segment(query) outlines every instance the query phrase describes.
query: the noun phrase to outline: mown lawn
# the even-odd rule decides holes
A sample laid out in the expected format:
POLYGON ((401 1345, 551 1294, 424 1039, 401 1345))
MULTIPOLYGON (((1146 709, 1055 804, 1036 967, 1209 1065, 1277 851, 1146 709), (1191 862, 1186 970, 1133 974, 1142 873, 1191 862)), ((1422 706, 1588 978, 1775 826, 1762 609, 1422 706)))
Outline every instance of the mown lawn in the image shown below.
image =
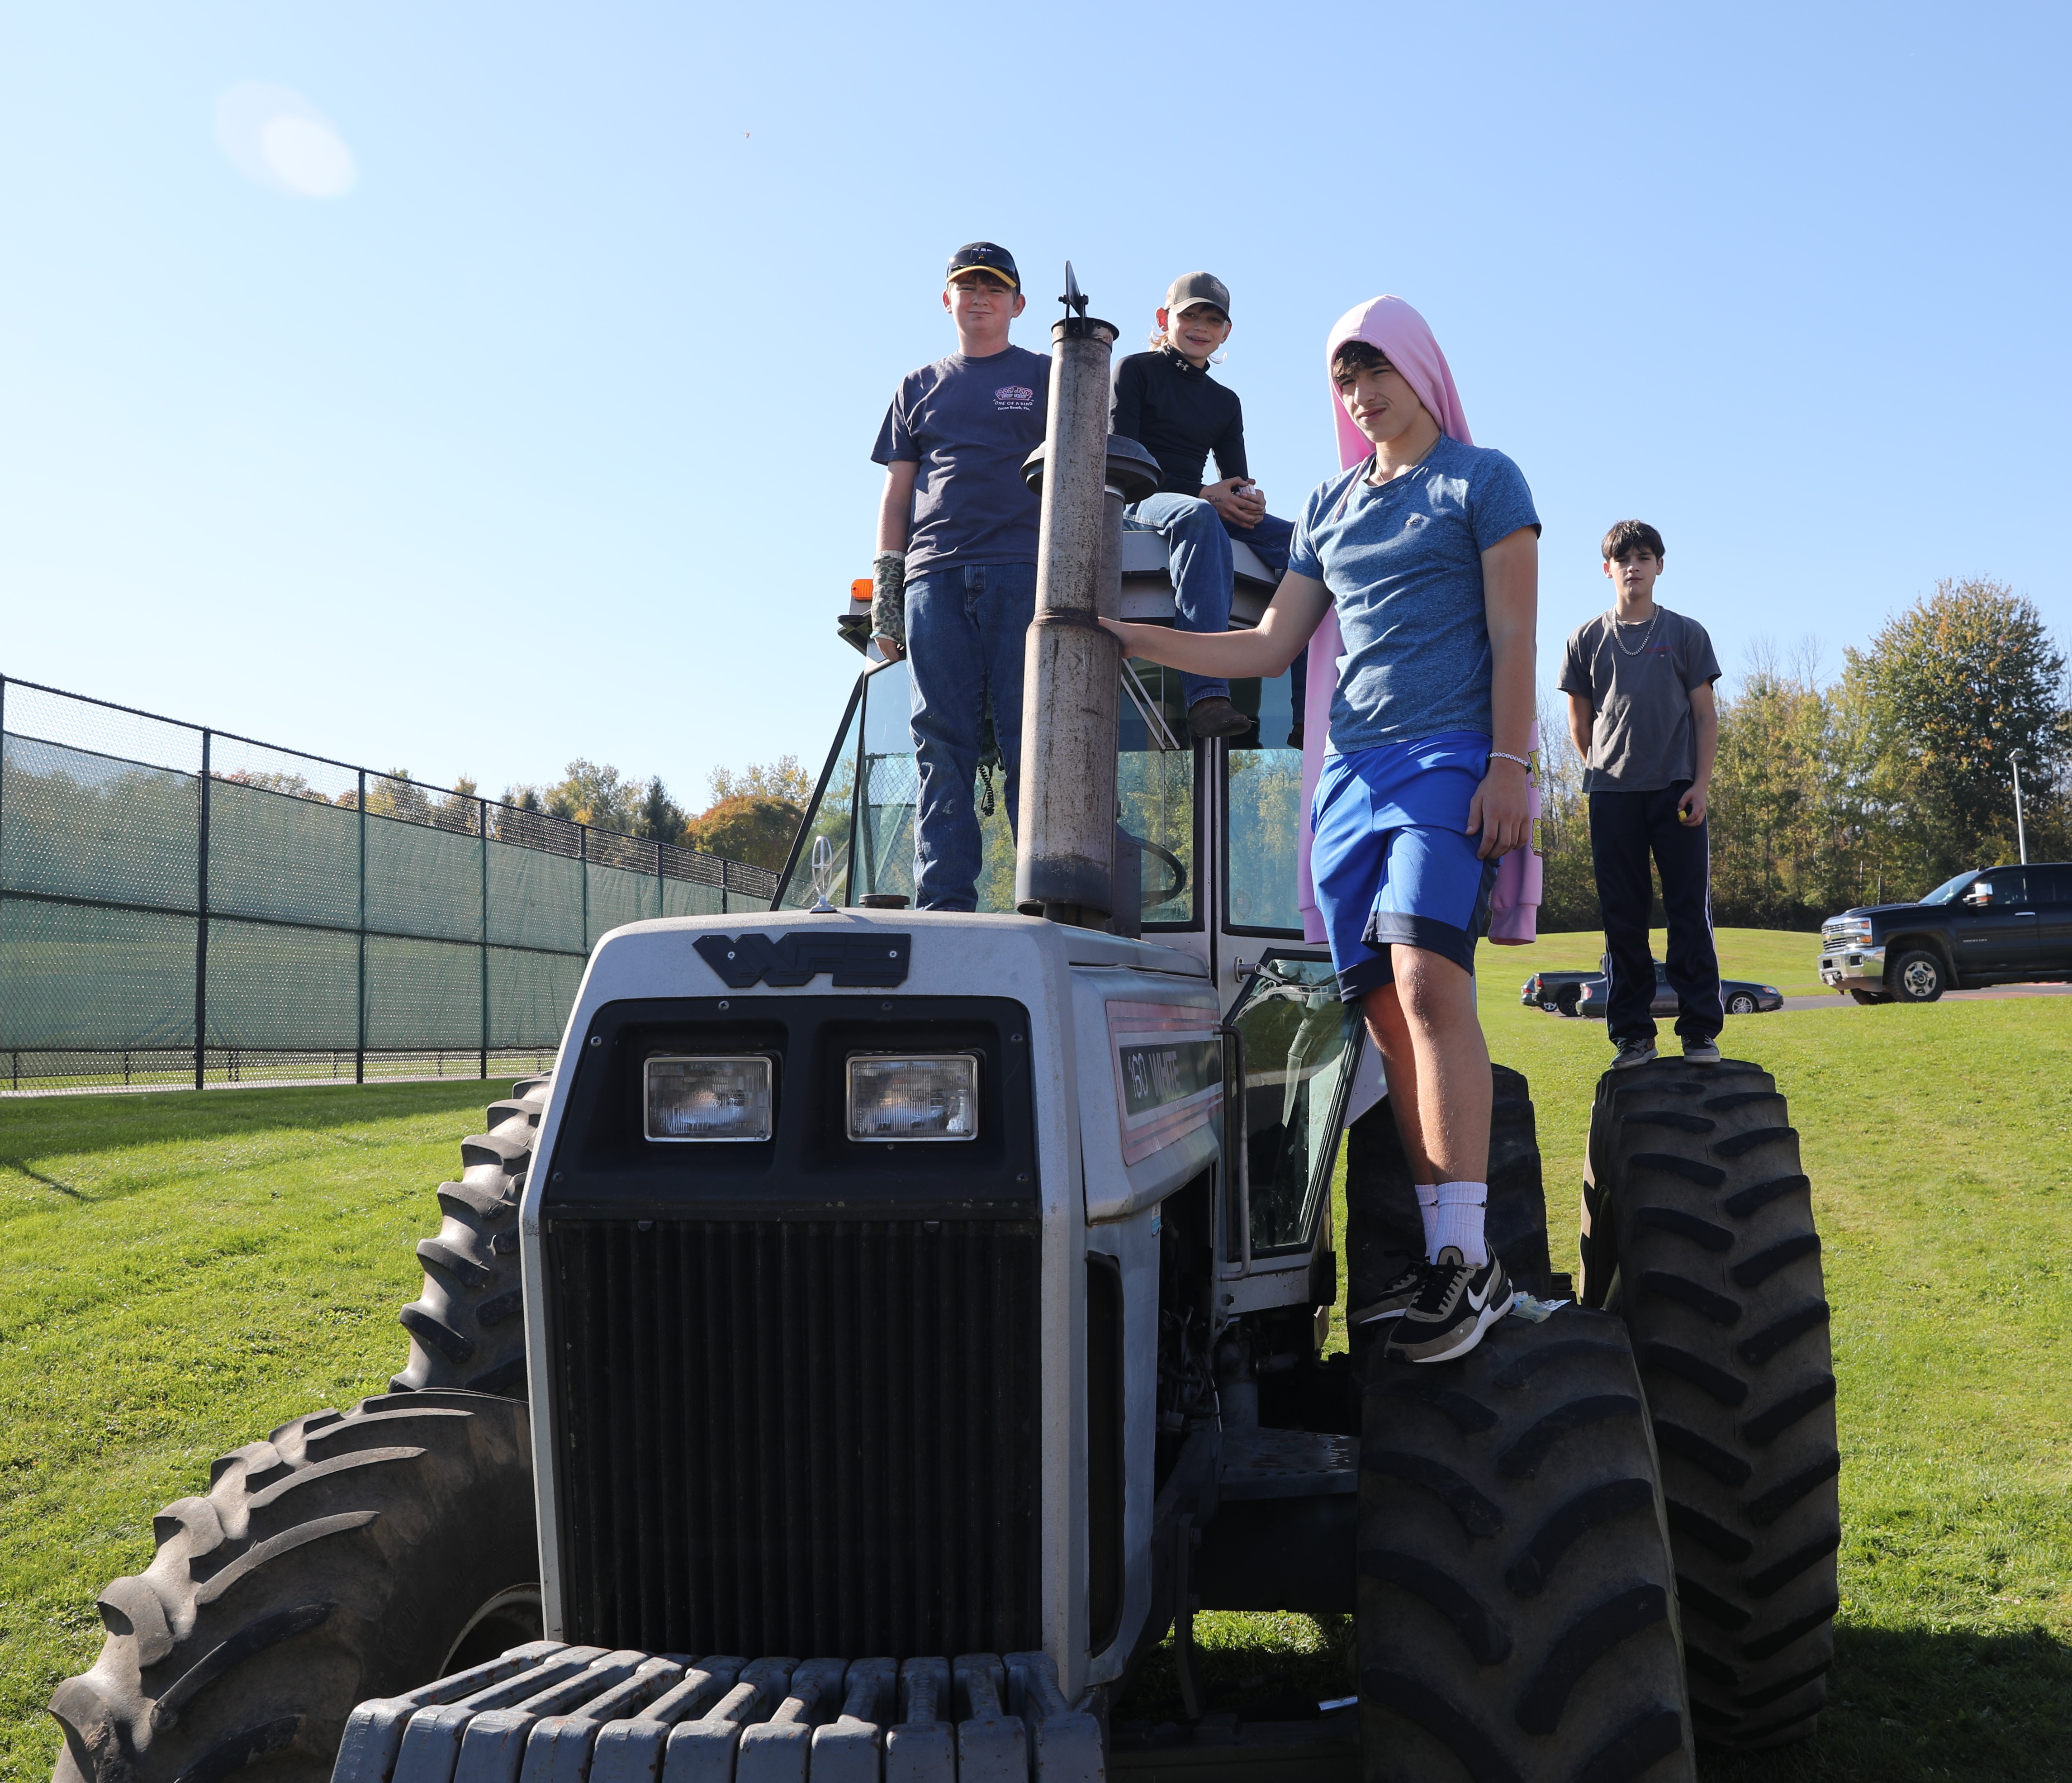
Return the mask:
POLYGON ((93 1599, 108 1580, 149 1563, 153 1514, 165 1501, 205 1489, 210 1460, 302 1413, 381 1390, 408 1351, 394 1315, 420 1279, 412 1246, 437 1225, 433 1186, 458 1174, 457 1139, 479 1128, 495 1082, 14 1099, 0 1104, 0 1777, 47 1779, 60 1742, 43 1706, 56 1680, 90 1663, 102 1637, 93 1599))
MULTIPOLYGON (((1796 1783, 1802 1779, 2051 1778, 2072 1775, 2064 1739, 2072 1671, 2072 999, 1860 1009, 1853 1005, 1730 1020, 1726 1049, 1773 1069, 1791 1101, 1823 1233, 1841 1390, 1844 1600, 1833 1697, 1816 1744, 1752 1759, 1705 1760, 1707 1783, 1796 1783)), ((480 1124, 479 1085, 438 1085, 0 1103, 0 1776, 43 1778, 57 1745, 41 1706, 55 1679, 89 1662, 100 1640, 92 1599, 106 1579, 146 1562, 155 1509, 202 1484, 209 1459, 300 1413, 379 1390, 405 1352, 393 1315, 417 1281, 411 1244, 432 1228, 431 1186, 454 1171, 454 1141, 480 1124)), ((1528 1074, 1538 1108, 1558 1267, 1573 1267, 1572 1213, 1589 1093, 1609 1053, 1601 1027, 1519 1007, 1516 983, 1577 937, 1550 937, 1546 947, 1484 953, 1484 1012, 1495 1056, 1528 1074)), ((1346 1631, 1301 1617, 1202 1617, 1211 1683, 1260 1712, 1285 1712, 1346 1676, 1346 1631)), ((1728 972, 1793 988, 1786 966, 1809 937, 1737 943, 1721 934, 1728 972)))

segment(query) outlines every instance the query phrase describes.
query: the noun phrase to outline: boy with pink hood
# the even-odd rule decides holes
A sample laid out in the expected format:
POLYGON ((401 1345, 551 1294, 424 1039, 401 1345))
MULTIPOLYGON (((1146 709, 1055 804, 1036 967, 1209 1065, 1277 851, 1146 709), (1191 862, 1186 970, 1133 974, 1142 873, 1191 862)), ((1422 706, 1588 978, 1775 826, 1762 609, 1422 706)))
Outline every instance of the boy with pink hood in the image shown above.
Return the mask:
POLYGON ((1104 620, 1128 653, 1219 679, 1280 675, 1309 641, 1310 712, 1329 709, 1329 743, 1315 772, 1309 879, 1345 1000, 1358 1002, 1380 1055, 1425 1225, 1427 1256, 1352 1317, 1355 1323, 1389 1321, 1387 1356, 1418 1363, 1464 1355, 1514 1303, 1511 1279, 1484 1237, 1492 1075, 1474 1003, 1474 947, 1488 925, 1498 861, 1530 842, 1538 519, 1523 476, 1504 454, 1474 446, 1447 362, 1420 315, 1400 299, 1383 296, 1342 317, 1326 341, 1345 470, 1313 493, 1295 529, 1287 574, 1256 629, 1207 635, 1104 620))

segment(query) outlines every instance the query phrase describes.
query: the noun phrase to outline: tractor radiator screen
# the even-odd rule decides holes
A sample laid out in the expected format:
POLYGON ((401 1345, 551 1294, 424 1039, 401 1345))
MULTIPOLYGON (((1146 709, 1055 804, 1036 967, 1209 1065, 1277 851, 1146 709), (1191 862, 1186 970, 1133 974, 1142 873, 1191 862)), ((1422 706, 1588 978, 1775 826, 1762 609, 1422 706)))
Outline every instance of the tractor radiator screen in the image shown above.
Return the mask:
POLYGON ((912 1655, 1017 1650, 1038 1645, 1038 1226, 1033 1221, 587 1221, 556 1218, 546 1236, 556 1369, 554 1410, 565 1639, 660 1651, 912 1655))

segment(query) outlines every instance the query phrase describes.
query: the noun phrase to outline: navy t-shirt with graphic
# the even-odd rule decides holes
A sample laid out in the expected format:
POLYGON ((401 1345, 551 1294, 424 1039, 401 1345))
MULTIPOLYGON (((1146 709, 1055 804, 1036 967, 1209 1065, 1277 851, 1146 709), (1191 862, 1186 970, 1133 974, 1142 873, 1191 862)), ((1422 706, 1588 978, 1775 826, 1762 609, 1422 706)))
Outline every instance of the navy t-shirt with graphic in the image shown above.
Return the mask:
POLYGON ((954 352, 904 377, 887 412, 871 456, 877 463, 910 461, 918 463, 906 567, 910 577, 929 569, 999 563, 1034 563, 1038 553, 1039 502, 1022 479, 1022 463, 1045 439, 1050 356, 1011 345, 999 354, 976 358, 954 352))

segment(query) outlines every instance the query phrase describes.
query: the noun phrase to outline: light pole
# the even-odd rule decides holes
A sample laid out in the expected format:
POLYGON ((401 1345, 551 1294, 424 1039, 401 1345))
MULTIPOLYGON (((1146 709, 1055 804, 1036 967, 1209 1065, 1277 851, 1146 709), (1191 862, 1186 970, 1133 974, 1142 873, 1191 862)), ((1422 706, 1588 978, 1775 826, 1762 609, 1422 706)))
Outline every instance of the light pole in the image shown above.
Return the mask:
POLYGON ((2025 752, 2018 748, 2010 751, 2010 761, 2012 770, 2015 808, 2017 823, 2018 851, 2021 864, 2026 865, 2026 846, 2019 764, 2025 752))

